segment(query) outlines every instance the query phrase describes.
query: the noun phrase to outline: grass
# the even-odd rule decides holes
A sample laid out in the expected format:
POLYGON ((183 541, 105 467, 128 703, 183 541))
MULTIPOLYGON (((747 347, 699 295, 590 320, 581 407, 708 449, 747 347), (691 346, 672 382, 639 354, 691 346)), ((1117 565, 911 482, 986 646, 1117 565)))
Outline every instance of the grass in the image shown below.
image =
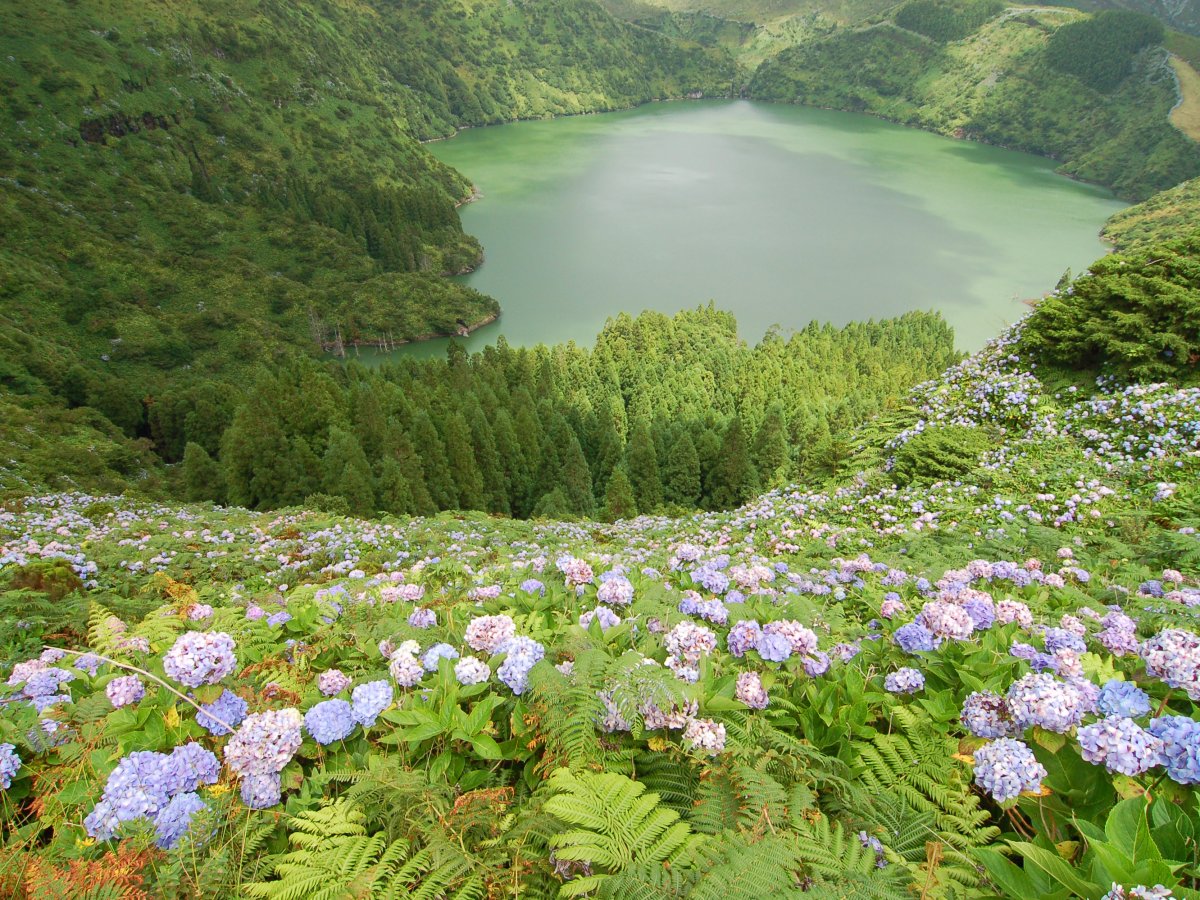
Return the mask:
POLYGON ((1170 113, 1170 120, 1177 128, 1194 141, 1200 142, 1200 73, 1182 58, 1172 55, 1171 63, 1178 77, 1182 96, 1181 103, 1170 113))

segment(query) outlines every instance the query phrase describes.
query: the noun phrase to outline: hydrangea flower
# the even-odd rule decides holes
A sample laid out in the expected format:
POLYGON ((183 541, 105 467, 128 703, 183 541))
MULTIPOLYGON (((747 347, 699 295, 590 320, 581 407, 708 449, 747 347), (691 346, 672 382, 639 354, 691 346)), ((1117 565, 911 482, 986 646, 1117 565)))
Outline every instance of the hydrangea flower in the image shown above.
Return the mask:
POLYGON ((893 693, 911 694, 922 690, 926 683, 923 675, 919 670, 909 667, 903 667, 887 675, 885 679, 885 689, 893 693))
POLYGON ((1005 599, 998 601, 995 605, 995 617, 997 622, 1004 624, 1017 623, 1022 629, 1030 629, 1033 624, 1032 612, 1027 605, 1019 601, 1005 599))
POLYGON ((326 745, 345 739, 353 732, 357 725, 350 702, 339 699, 331 699, 317 703, 305 713, 304 720, 306 729, 319 744, 326 745))
POLYGON ((207 805, 195 793, 187 792, 175 795, 158 813, 154 819, 157 846, 163 849, 171 849, 188 830, 193 816, 200 811, 207 809, 207 805))
POLYGON ((167 785, 169 794, 195 791, 203 784, 214 784, 219 780, 220 766, 217 756, 195 741, 174 747, 167 760, 167 785))
POLYGON ((1150 732, 1142 728, 1129 718, 1117 716, 1110 716, 1102 720, 1079 728, 1077 735, 1083 760, 1095 764, 1104 764, 1108 771, 1131 776, 1140 774, 1161 763, 1161 759, 1164 743, 1150 732))
POLYGON ((25 681, 22 691, 23 696, 32 699, 57 695, 61 686, 74 680, 75 675, 67 669, 52 667, 40 669, 31 673, 25 681))
POLYGON ((529 578, 521 582, 519 589, 523 592, 529 594, 535 594, 544 595, 545 591, 545 587, 544 583, 537 579, 533 578, 529 578))
POLYGON ((215 701, 201 706, 201 711, 197 714, 196 722, 214 736, 223 736, 231 733, 231 729, 239 726, 247 714, 248 704, 243 698, 226 689, 215 701))
POLYGON ((455 665, 454 669, 456 680, 463 686, 486 682, 490 677, 491 673, 489 665, 474 657, 463 657, 455 665))
POLYGON ((7 789, 11 787, 11 781, 21 767, 22 763, 14 745, 10 743, 1 743, 0 748, 0 789, 7 789))
POLYGON ((664 644, 670 654, 690 664, 697 663, 701 656, 711 653, 716 647, 716 636, 712 631, 689 621, 682 621, 665 635, 664 644))
POLYGON ((424 669, 428 672, 433 672, 437 670, 440 659, 456 659, 460 656, 458 652, 452 645, 445 643, 439 643, 434 645, 426 652, 422 658, 422 664, 424 669))
POLYGON ((977 631, 987 630, 993 625, 996 615, 995 605, 991 597, 981 591, 969 591, 959 602, 960 606, 968 615, 977 631))
POLYGON ((317 681, 318 689, 326 696, 333 696, 348 688, 353 681, 338 669, 330 669, 319 674, 317 681))
POLYGON ((961 720, 969 732, 975 736, 989 739, 1014 736, 1021 731, 1013 720, 1006 699, 991 691, 971 693, 964 702, 961 720))
POLYGON ((1200 723, 1188 717, 1171 715, 1158 717, 1150 722, 1147 730, 1163 744, 1161 756, 1169 778, 1180 784, 1200 784, 1200 723))
POLYGON ((1150 696, 1131 682, 1113 679, 1104 684, 1097 699, 1097 707, 1103 714, 1135 718, 1143 716, 1150 712, 1151 707, 1150 696))
POLYGON ((602 631, 621 624, 621 619, 607 607, 603 606, 597 606, 596 608, 580 615, 579 620, 579 625, 584 628, 588 628, 593 620, 598 620, 602 631))
POLYGON ((281 801, 281 777, 278 772, 267 772, 260 774, 250 774, 242 776, 240 793, 244 803, 249 807, 255 809, 264 809, 274 806, 281 801))
POLYGON ((1087 649, 1086 643, 1080 636, 1064 628, 1048 628, 1044 636, 1044 641, 1047 652, 1052 653, 1057 653, 1061 650, 1069 650, 1079 653, 1085 653, 1087 649))
POLYGON ((434 610, 423 608, 416 608, 408 617, 408 624, 412 627, 422 629, 427 629, 436 626, 436 614, 434 610))
POLYGON ((974 781, 998 802, 1003 803, 1015 798, 1025 791, 1035 792, 1040 790, 1042 779, 1046 777, 1047 771, 1037 760, 1030 748, 1022 742, 1011 738, 1000 738, 979 748, 974 754, 974 781))
POLYGON ((224 753, 226 762, 234 772, 244 777, 250 775, 276 774, 286 766, 302 743, 301 729, 304 719, 294 707, 258 713, 248 716, 225 746, 224 753))
POLYGON ((633 585, 627 577, 618 575, 606 579, 599 587, 597 591, 597 599, 602 603, 613 605, 625 606, 631 604, 634 594, 633 585))
POLYGON ((781 635, 788 640, 792 653, 798 655, 806 655, 816 653, 818 645, 818 637, 811 629, 794 620, 777 620, 763 626, 763 635, 781 635))
POLYGON ((975 630, 975 625, 970 616, 963 608, 952 603, 936 600, 925 603, 918 618, 919 622, 932 633, 939 644, 944 639, 967 640, 975 630))
POLYGON ((140 702, 145 697, 145 689, 140 678, 136 674, 115 678, 106 685, 105 692, 107 697, 115 708, 120 708, 124 706, 140 702))
POLYGON ((759 654, 765 661, 774 662, 783 662, 791 656, 793 646, 786 636, 776 633, 768 633, 764 631, 757 643, 755 648, 759 654))
POLYGON ((740 620, 731 627, 727 636, 727 647, 731 655, 738 658, 743 657, 747 650, 756 649, 758 642, 762 636, 762 629, 755 620, 740 620))
POLYGON ((1025 675, 1009 687, 1006 699, 1014 721, 1020 730, 1036 725, 1054 732, 1063 733, 1078 725, 1086 712, 1083 695, 1077 687, 1045 673, 1025 675))
POLYGON ((768 695, 762 684, 761 678, 757 672, 747 671, 739 674, 736 682, 735 697, 753 709, 763 709, 768 705, 769 699, 768 695))
POLYGON ((545 651, 541 644, 526 636, 515 636, 505 641, 496 652, 506 654, 506 658, 497 671, 497 677, 512 690, 514 694, 522 695, 528 686, 528 674, 534 665, 544 657, 545 651))
POLYGON ((379 715, 392 703, 394 693, 391 684, 384 680, 376 680, 355 687, 352 693, 352 713, 354 720, 365 728, 373 727, 379 715))
POLYGON ((99 668, 103 661, 95 654, 91 653, 84 653, 75 658, 73 665, 77 669, 86 673, 90 676, 94 676, 99 668))
POLYGON ((468 625, 465 631, 465 641, 473 650, 495 653, 498 647, 516 634, 515 622, 507 615, 475 617, 468 625))
POLYGON ((292 620, 292 616, 287 610, 281 610, 267 617, 266 622, 269 626, 280 626, 292 620))
POLYGON ((164 657, 163 661, 165 673, 173 679, 193 688, 206 684, 214 684, 229 675, 237 665, 234 653, 235 643, 230 635, 220 632, 207 633, 191 631, 180 636, 164 657))
POLYGON ((1190 632, 1178 629, 1165 629, 1142 645, 1141 652, 1148 673, 1160 679, 1171 687, 1183 689, 1192 700, 1200 700, 1200 637, 1190 632))
POLYGON ((936 649, 937 641, 935 635, 919 622, 915 621, 902 626, 894 632, 893 639, 905 653, 914 654, 920 652, 927 652, 936 649))
POLYGON ((389 663, 389 675, 402 687, 413 687, 421 681, 425 673, 422 663, 412 654, 397 651, 389 663))
POLYGON ((710 756, 716 755, 724 750, 726 739, 726 730, 723 724, 710 719, 692 719, 688 723, 683 735, 684 741, 690 744, 693 748, 710 756))

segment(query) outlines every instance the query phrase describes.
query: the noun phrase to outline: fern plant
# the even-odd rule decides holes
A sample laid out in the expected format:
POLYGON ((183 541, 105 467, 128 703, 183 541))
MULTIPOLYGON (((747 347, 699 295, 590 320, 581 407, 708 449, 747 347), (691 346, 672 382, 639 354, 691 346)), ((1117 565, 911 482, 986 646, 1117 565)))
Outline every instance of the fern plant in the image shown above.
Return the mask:
POLYGON ((702 841, 680 818, 677 812, 661 803, 658 795, 646 792, 645 786, 622 775, 612 773, 574 774, 568 769, 558 769, 551 776, 546 786, 552 795, 545 803, 545 810, 565 823, 567 829, 551 838, 550 844, 557 860, 579 864, 585 873, 563 885, 561 895, 567 897, 581 896, 597 888, 608 874, 617 873, 636 864, 661 864, 672 861, 702 841))

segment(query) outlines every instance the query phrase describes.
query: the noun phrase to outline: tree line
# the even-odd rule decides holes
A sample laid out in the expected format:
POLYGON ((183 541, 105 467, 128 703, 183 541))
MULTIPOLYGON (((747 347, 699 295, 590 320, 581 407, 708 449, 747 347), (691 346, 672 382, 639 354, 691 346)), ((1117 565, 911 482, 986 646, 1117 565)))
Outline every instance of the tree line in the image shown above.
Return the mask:
POLYGON ((448 509, 474 509, 515 516, 614 518, 673 510, 731 508, 772 487, 829 473, 848 452, 847 438, 853 426, 897 401, 912 384, 937 374, 956 358, 950 328, 935 314, 911 313, 894 320, 851 324, 841 329, 814 324, 786 338, 773 332, 753 348, 738 339, 734 318, 709 306, 667 317, 653 312, 610 319, 591 350, 571 344, 515 349, 503 342, 472 355, 453 344, 445 360, 399 359, 377 370, 296 358, 262 370, 242 398, 226 408, 204 391, 167 404, 152 418, 165 448, 183 448, 183 481, 188 497, 263 509, 302 504, 361 514, 429 514, 448 509))

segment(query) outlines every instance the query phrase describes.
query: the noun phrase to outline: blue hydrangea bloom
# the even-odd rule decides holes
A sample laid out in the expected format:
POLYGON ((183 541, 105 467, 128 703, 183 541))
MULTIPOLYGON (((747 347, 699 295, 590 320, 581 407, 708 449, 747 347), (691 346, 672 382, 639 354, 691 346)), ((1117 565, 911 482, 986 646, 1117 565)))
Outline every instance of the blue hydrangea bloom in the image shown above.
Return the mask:
POLYGON ((196 722, 214 736, 224 736, 231 733, 230 728, 236 728, 244 719, 248 710, 248 704, 243 698, 226 689, 217 700, 201 706, 202 711, 197 714, 196 722), (225 724, 231 727, 226 729, 225 724))
POLYGON ((365 728, 374 725, 380 713, 391 704, 394 694, 390 682, 383 680, 378 680, 360 685, 354 688, 352 695, 352 710, 354 719, 365 728))
POLYGON ((1044 641, 1047 652, 1056 653, 1062 650, 1068 650, 1078 653, 1084 653, 1087 649, 1085 640, 1072 632, 1062 628, 1053 627, 1046 630, 1044 641))
POLYGON ((935 649, 937 641, 933 633, 923 625, 915 621, 907 624, 896 630, 893 636, 894 641, 907 653, 927 652, 935 649))
POLYGON ((422 658, 422 665, 425 670, 430 672, 437 671, 439 660, 443 658, 448 659, 457 659, 460 654, 454 647, 447 643, 439 643, 434 645, 426 652, 422 658))
POLYGON ((762 628, 755 620, 740 620, 730 630, 727 637, 727 646, 731 655, 740 658, 750 649, 755 649, 758 642, 762 635, 762 628))
POLYGON ((198 743, 190 742, 175 747, 167 758, 167 792, 171 795, 183 792, 194 792, 202 784, 214 784, 218 781, 220 772, 220 763, 215 755, 198 743))
POLYGON ((915 668, 905 667, 888 674, 885 679, 885 689, 893 693, 911 694, 922 690, 926 684, 923 674, 915 668))
POLYGON ((523 636, 515 636, 508 639, 499 647, 497 652, 506 654, 506 658, 497 671, 497 677, 517 695, 523 694, 528 686, 528 671, 544 657, 544 647, 533 639, 523 636))
POLYGON ((255 809, 264 809, 274 806, 281 801, 281 776, 276 772, 269 772, 264 774, 250 774, 242 776, 240 791, 244 803, 249 807, 255 809))
POLYGON ((22 764, 20 757, 15 751, 15 745, 3 742, 0 746, 0 788, 7 789, 11 786, 12 779, 20 768, 22 764))
POLYGON ((1163 742, 1162 759, 1167 771, 1168 777, 1180 784, 1200 784, 1200 723, 1188 717, 1172 715, 1159 717, 1149 722, 1148 731, 1163 742))
POLYGON ((1079 728, 1077 737, 1083 759, 1089 763, 1105 765, 1108 771, 1131 776, 1139 775, 1162 762, 1163 741, 1138 725, 1130 718, 1110 716, 1101 721, 1079 728))
POLYGON ((1020 732, 1013 720, 1005 698, 991 691, 971 693, 965 700, 961 716, 961 720, 969 732, 975 736, 990 739, 1014 736, 1020 732))
POLYGON ((208 807, 195 793, 186 792, 175 795, 163 808, 154 819, 156 835, 156 844, 163 849, 171 849, 188 830, 193 815, 208 807))
POLYGON ((1014 799, 1024 791, 1038 791, 1048 771, 1037 761, 1032 750, 1023 742, 1009 738, 1000 738, 978 749, 974 754, 974 769, 975 783, 988 792, 996 801, 1001 803, 1014 799))
POLYGON ((326 745, 345 739, 352 733, 356 725, 351 704, 343 699, 331 699, 317 703, 306 712, 304 719, 306 729, 319 744, 326 745))
POLYGON ((759 638, 756 646, 756 650, 764 660, 772 662, 782 662, 789 658, 792 652, 792 644, 785 635, 775 632, 770 633, 763 633, 759 638))
POLYGON ((1103 685, 1096 703, 1101 714, 1137 718, 1150 713, 1151 705, 1149 695, 1131 682, 1113 679, 1103 685))

